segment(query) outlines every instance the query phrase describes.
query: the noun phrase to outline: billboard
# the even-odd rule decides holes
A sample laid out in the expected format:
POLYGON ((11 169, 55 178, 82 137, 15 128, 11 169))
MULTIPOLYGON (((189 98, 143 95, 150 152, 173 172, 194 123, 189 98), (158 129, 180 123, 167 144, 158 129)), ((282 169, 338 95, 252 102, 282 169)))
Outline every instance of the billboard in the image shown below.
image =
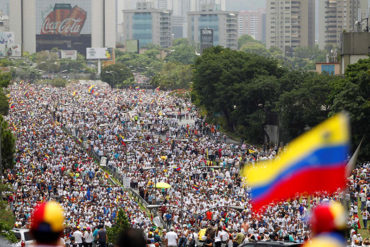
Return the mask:
POLYGON ((63 59, 67 59, 76 60, 77 58, 77 50, 61 50, 60 53, 60 58, 63 59))
POLYGON ((63 50, 76 50, 80 53, 86 55, 86 48, 91 46, 91 0, 36 0, 36 51, 49 50, 56 48, 63 50))
POLYGON ((125 48, 126 52, 140 53, 139 52, 139 40, 127 40, 126 42, 126 46, 125 48))
POLYGON ((213 47, 213 29, 200 29, 200 43, 201 53, 206 49, 212 47, 213 47))
POLYGON ((108 60, 112 60, 113 58, 113 48, 87 48, 86 51, 86 59, 93 59, 108 60))
POLYGON ((15 44, 15 37, 13 32, 0 32, 0 55, 1 57, 8 56, 21 56, 21 47, 19 44, 15 44))

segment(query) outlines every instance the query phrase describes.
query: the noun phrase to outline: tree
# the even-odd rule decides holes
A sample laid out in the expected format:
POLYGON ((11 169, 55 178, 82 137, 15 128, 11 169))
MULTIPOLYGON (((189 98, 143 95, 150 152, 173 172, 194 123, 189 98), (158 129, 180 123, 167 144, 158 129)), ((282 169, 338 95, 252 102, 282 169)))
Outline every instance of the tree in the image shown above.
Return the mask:
POLYGON ((0 114, 6 116, 4 115, 8 115, 9 109, 9 100, 6 96, 5 92, 3 91, 6 89, 1 88, 0 91, 0 114))
POLYGON ((152 78, 151 84, 155 86, 156 87, 160 86, 163 89, 188 89, 190 88, 190 84, 192 80, 192 68, 190 65, 186 65, 168 62, 164 65, 162 69, 157 75, 152 78))
POLYGON ((123 81, 125 81, 129 79, 133 79, 133 74, 125 65, 118 63, 104 67, 102 70, 101 75, 102 80, 106 82, 112 87, 118 87, 122 85, 123 81))
POLYGON ((369 128, 370 119, 370 58, 360 60, 357 64, 349 65, 345 73, 345 78, 339 80, 333 81, 331 85, 332 89, 331 97, 332 105, 330 114, 332 115, 343 110, 349 112, 351 124, 351 128, 353 144, 353 148, 356 148, 362 138, 365 138, 359 157, 360 160, 370 160, 370 126, 369 128))
POLYGON ((9 169, 13 168, 14 164, 15 141, 15 138, 9 128, 8 124, 6 120, 5 121, 2 115, 0 115, 0 128, 1 134, 0 132, 1 143, 1 147, 0 151, 1 151, 0 173, 3 174, 5 169, 9 169))
MULTIPOLYGON (((330 101, 328 100, 330 93, 330 83, 332 77, 325 75, 318 75, 313 73, 293 71, 288 74, 293 78, 293 82, 297 84, 285 87, 281 92, 278 100, 277 109, 279 116, 279 124, 281 132, 281 140, 286 143, 290 141, 301 134, 306 130, 315 126, 326 119, 328 115, 330 105, 330 101)), ((283 85, 288 77, 283 77, 280 84, 283 85)))
POLYGON ((279 87, 276 78, 282 77, 283 69, 279 68, 276 61, 260 56, 243 52, 230 50, 219 47, 213 47, 205 51, 202 56, 197 58, 194 66, 193 87, 193 91, 192 99, 200 106, 205 107, 209 119, 216 115, 221 115, 224 128, 229 131, 235 131, 243 137, 256 142, 260 141, 259 133, 263 133, 263 125, 266 115, 271 109, 279 87), (249 129, 252 125, 256 127, 257 131, 253 134, 249 129))
POLYGON ((253 42, 253 43, 255 42, 259 42, 257 41, 251 36, 247 34, 240 36, 238 40, 238 49, 242 49, 240 48, 247 44, 253 42))
POLYGON ((117 243, 119 235, 123 230, 130 228, 130 225, 129 220, 124 210, 123 209, 119 209, 116 223, 110 228, 107 229, 108 239, 109 242, 115 244, 117 243))
POLYGON ((44 71, 51 73, 55 73, 60 71, 60 67, 59 56, 57 52, 45 51, 40 51, 42 52, 37 52, 35 55, 35 61, 37 64, 37 68, 44 71))
POLYGON ((185 64, 193 64, 196 57, 196 51, 194 46, 190 45, 189 41, 186 39, 178 39, 173 42, 173 46, 171 47, 170 52, 166 57, 165 60, 169 62, 173 62, 185 64))
POLYGON ((10 83, 12 79, 12 77, 11 73, 7 72, 5 73, 0 73, 0 87, 5 88, 7 88, 10 83))

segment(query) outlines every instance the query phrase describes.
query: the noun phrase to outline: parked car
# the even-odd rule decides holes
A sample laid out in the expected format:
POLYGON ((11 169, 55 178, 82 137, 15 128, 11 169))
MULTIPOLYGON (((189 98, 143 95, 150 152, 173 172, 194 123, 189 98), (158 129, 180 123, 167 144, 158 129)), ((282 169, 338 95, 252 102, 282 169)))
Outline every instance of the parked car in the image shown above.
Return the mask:
POLYGON ((30 229, 12 229, 12 230, 19 241, 16 245, 18 247, 27 247, 32 246, 35 242, 29 230, 30 229))

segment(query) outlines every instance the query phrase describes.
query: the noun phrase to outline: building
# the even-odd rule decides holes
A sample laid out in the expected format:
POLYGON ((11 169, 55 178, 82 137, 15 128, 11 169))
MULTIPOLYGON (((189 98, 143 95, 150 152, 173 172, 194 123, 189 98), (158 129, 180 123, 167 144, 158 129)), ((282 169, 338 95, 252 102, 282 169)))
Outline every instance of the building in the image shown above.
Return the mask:
POLYGON ((226 11, 226 0, 190 0, 190 10, 193 11, 200 11, 205 8, 203 7, 205 6, 212 6, 212 9, 224 11, 226 11))
POLYGON ((341 67, 340 63, 316 63, 316 72, 320 74, 325 73, 329 74, 330 75, 340 75, 341 73, 341 67))
POLYGON ((219 45, 227 48, 236 49, 238 48, 238 13, 236 12, 215 10, 210 8, 204 8, 200 11, 193 11, 188 13, 188 39, 196 44, 200 44, 200 33, 202 29, 213 29, 213 42, 215 46, 219 45))
POLYGON ((343 75, 348 65, 356 63, 361 59, 365 59, 369 58, 370 54, 370 32, 347 32, 342 34, 341 51, 341 71, 343 75))
POLYGON ((292 55, 292 51, 297 47, 305 47, 314 45, 315 37, 315 0, 267 0, 266 31, 266 42, 267 48, 273 47, 277 47, 283 51, 287 55, 292 55))
POLYGON ((238 15, 239 30, 238 31, 239 36, 241 36, 247 34, 253 37, 253 38, 262 42, 265 42, 266 19, 265 9, 260 9, 258 10, 240 11, 238 15))
POLYGON ((167 10, 163 10, 154 8, 152 2, 137 2, 137 8, 133 10, 123 10, 124 16, 124 23, 123 27, 124 41, 131 40, 139 40, 139 47, 141 48, 151 44, 159 45, 164 48, 171 46, 172 42, 171 35, 171 11, 167 10))
POLYGON ((33 53, 37 51, 48 50, 55 48, 66 50, 76 50, 82 54, 86 54, 86 48, 91 47, 115 47, 116 41, 116 22, 115 7, 116 7, 115 0, 1 0, 9 2, 9 30, 15 34, 16 43, 21 44, 22 52, 26 52, 33 53))
POLYGON ((343 31, 350 32, 357 31, 356 22, 357 21, 363 18, 366 18, 368 14, 368 0, 321 0, 319 8, 319 45, 320 49, 324 49, 326 47, 340 47, 341 38, 343 31))

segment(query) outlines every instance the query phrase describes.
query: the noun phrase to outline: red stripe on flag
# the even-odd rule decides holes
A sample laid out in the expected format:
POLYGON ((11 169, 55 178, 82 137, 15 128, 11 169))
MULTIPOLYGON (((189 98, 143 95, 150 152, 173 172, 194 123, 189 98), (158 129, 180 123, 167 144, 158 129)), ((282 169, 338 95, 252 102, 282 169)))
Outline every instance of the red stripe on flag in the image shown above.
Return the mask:
POLYGON ((253 211, 257 212, 265 205, 273 202, 285 200, 304 193, 308 193, 310 194, 321 191, 325 191, 329 193, 333 193, 337 191, 338 188, 344 188, 346 185, 346 164, 338 164, 338 166, 325 168, 321 167, 316 168, 312 168, 308 170, 302 171, 289 178, 284 179, 278 183, 274 185, 264 197, 257 200, 252 200, 251 202, 253 206, 253 211))

